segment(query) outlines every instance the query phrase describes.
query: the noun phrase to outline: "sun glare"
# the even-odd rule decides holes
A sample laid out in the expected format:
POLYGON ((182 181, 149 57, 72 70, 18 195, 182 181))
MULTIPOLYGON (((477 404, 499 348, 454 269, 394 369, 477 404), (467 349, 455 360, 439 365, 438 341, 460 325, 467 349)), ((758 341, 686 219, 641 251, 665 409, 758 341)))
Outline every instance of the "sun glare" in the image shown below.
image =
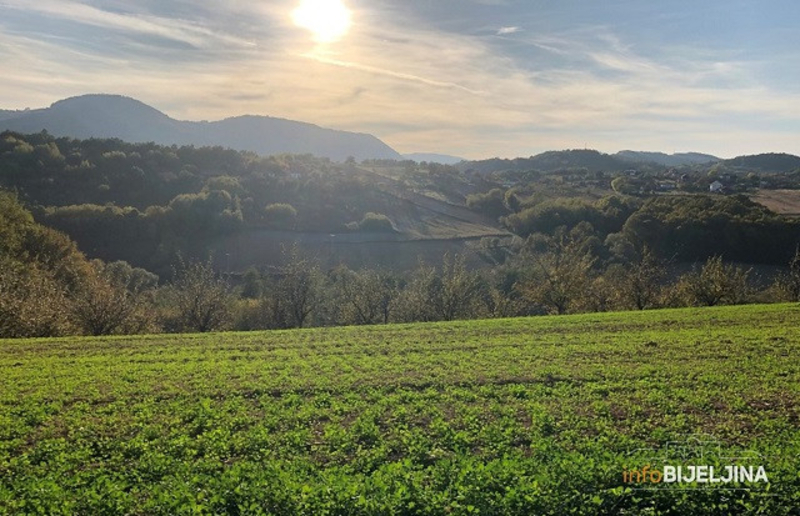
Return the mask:
POLYGON ((314 40, 319 43, 331 43, 339 40, 346 35, 351 25, 351 11, 345 6, 341 0, 302 0, 300 4, 292 13, 293 22, 299 27, 305 28, 313 33, 314 40))

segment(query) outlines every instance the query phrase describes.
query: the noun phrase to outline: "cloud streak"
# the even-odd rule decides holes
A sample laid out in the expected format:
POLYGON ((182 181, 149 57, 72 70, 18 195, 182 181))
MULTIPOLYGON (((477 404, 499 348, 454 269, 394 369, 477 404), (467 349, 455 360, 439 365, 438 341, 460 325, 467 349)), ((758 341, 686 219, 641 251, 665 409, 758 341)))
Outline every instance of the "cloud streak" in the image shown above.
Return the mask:
POLYGON ((365 72, 371 74, 381 75, 394 78, 418 83, 439 88, 445 88, 454 89, 474 95, 481 95, 485 92, 474 90, 456 83, 435 80, 407 73, 398 72, 383 68, 335 59, 318 53, 313 52, 300 55, 303 57, 327 64, 331 65, 365 72))
MULTIPOLYGON (((586 24, 552 29, 547 22, 535 27, 521 17, 519 26, 474 19, 476 30, 444 29, 419 15, 406 3, 383 0, 354 11, 351 34, 333 45, 317 46, 290 22, 295 0, 281 0, 264 5, 241 1, 220 4, 206 0, 191 4, 142 2, 134 13, 100 0, 91 5, 73 0, 0 0, 0 9, 15 16, 0 17, 0 68, 13 71, 4 81, 5 108, 39 107, 67 96, 91 92, 121 93, 136 97, 178 118, 215 119, 245 113, 266 114, 374 134, 402 152, 433 150, 472 158, 526 155, 549 149, 588 145, 607 151, 629 148, 706 151, 726 156, 769 149, 800 153, 792 138, 800 129, 800 90, 774 88, 760 80, 759 70, 770 64, 771 55, 744 57, 712 49, 690 52, 682 41, 649 52, 618 27, 586 24), (98 33, 70 28, 72 24, 94 27, 98 33), (163 5, 183 14, 170 14, 163 5), (164 40, 180 44, 165 47, 164 40)), ((787 50, 779 55, 784 59, 798 52, 787 50)), ((511 8, 498 3, 492 9, 511 8)))

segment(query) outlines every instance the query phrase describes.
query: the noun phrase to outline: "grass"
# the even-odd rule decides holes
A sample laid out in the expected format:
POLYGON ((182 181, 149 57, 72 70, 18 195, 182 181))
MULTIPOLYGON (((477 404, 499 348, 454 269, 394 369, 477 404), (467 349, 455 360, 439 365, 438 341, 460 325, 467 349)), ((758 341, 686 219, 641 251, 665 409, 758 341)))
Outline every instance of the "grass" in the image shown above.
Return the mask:
POLYGON ((790 514, 800 506, 800 330, 797 305, 762 305, 478 321, 246 333, 0 341, 0 513, 27 514, 790 514), (651 463, 652 448, 662 455, 671 442, 680 442, 700 433, 723 443, 717 456, 704 456, 699 464, 726 464, 720 456, 760 454, 756 462, 765 466, 770 483, 702 486, 694 491, 623 482, 622 472, 651 463))

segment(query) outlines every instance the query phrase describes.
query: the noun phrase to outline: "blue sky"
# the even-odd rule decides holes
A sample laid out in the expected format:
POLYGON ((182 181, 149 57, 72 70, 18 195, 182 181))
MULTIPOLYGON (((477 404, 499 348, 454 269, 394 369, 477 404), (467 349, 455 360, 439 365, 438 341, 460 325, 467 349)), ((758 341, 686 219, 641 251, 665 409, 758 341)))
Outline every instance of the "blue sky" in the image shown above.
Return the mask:
POLYGON ((0 69, 6 70, 0 108, 42 107, 67 96, 103 92, 133 96, 179 119, 212 120, 242 114, 262 114, 312 122, 323 126, 375 134, 401 152, 441 152, 472 158, 528 156, 545 150, 588 147, 611 153, 621 149, 710 152, 724 157, 770 151, 800 153, 800 1, 779 0, 744 1, 626 0, 588 1, 566 0, 311 0, 344 4, 351 23, 339 40, 323 42, 291 17, 301 0, 252 1, 170 0, 0 0, 0 69))

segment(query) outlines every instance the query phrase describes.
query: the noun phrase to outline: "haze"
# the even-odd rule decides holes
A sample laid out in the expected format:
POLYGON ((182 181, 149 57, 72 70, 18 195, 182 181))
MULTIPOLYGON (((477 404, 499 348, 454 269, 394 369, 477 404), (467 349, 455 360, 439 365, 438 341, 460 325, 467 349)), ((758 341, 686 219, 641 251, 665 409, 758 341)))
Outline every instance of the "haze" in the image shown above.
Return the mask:
POLYGON ((740 1, 607 1, 400 0, 232 1, 144 0, 134 3, 117 0, 0 0, 0 66, 5 72, 0 109, 42 108, 61 98, 93 92, 115 93, 135 97, 179 119, 212 120, 240 114, 263 114, 373 134, 401 152, 430 151, 472 158, 528 156, 544 150, 587 147, 609 152, 625 149, 708 152, 722 157, 772 151, 800 153, 800 3, 788 0, 740 1))

